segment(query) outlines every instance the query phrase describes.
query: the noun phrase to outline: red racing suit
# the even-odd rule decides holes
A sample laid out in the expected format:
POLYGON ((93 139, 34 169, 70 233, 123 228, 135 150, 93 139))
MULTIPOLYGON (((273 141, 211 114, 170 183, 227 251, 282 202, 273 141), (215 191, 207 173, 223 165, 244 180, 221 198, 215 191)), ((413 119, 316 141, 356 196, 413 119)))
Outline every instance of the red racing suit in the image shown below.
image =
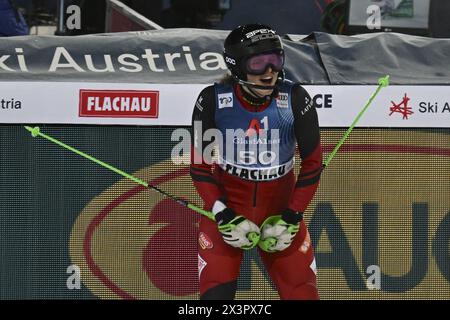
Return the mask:
MULTIPOLYGON (((217 164, 207 163, 203 156, 205 145, 198 146, 198 141, 208 129, 216 128, 217 93, 214 85, 206 87, 199 95, 193 113, 192 121, 193 126, 190 174, 197 191, 203 200, 205 210, 211 210, 216 200, 220 200, 236 212, 260 226, 267 217, 280 214, 287 208, 303 213, 312 199, 317 189, 322 169, 322 156, 318 118, 313 101, 305 89, 298 84, 294 84, 289 95, 293 116, 291 125, 294 133, 301 159, 301 169, 296 179, 294 169, 275 179, 267 181, 253 181, 242 178, 224 170, 217 164), (194 125, 196 121, 201 123, 201 129, 196 129, 194 125)), ((286 250, 275 253, 268 253, 258 249, 264 264, 279 293, 281 299, 319 299, 316 283, 316 268, 314 254, 307 228, 302 220, 300 230, 292 243, 286 250)), ((202 216, 199 229, 199 269, 200 295, 205 295, 218 286, 229 283, 236 283, 243 254, 242 250, 227 245, 223 240, 215 222, 202 216)), ((260 104, 251 104, 241 86, 234 84, 233 89, 233 96, 241 106, 252 112, 260 112, 269 107, 275 107, 271 100, 260 104)), ((271 99, 279 99, 276 92, 271 99)))

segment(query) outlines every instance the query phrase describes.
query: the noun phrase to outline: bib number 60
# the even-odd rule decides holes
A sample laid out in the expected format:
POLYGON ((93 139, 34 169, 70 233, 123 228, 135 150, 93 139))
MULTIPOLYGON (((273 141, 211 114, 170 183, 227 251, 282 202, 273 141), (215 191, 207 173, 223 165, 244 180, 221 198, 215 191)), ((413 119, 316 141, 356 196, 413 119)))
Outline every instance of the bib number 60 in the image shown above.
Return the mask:
POLYGON ((241 150, 243 151, 239 151, 238 156, 239 154, 238 160, 239 164, 250 165, 257 164, 268 165, 274 162, 276 158, 276 153, 272 151, 264 151, 260 152, 252 151, 247 151, 241 150))

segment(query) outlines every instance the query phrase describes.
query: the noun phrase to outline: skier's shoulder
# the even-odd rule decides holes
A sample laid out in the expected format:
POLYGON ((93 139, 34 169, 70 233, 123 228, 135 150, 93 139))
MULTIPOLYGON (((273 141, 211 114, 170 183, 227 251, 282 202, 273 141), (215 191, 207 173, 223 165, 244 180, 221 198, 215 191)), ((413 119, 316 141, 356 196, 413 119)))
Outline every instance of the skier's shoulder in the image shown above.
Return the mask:
POLYGON ((201 90, 199 94, 195 103, 195 107, 201 112, 205 110, 209 110, 214 109, 216 92, 215 85, 213 84, 207 86, 201 90))
POLYGON ((231 84, 219 82, 216 82, 203 88, 199 95, 199 96, 208 97, 213 97, 219 93, 223 91, 231 91, 233 90, 233 86, 231 84))
POLYGON ((206 97, 210 96, 214 96, 215 92, 215 84, 211 84, 203 88, 199 94, 199 98, 201 96, 206 97))
POLYGON ((307 95, 308 93, 301 83, 292 81, 288 79, 284 79, 282 82, 282 86, 288 87, 291 88, 291 94, 296 95, 307 95))
POLYGON ((295 82, 291 80, 284 78, 278 82, 278 86, 281 91, 290 91, 292 95, 303 95, 307 94, 307 92, 305 88, 299 82, 295 82))
POLYGON ((313 105, 313 100, 308 92, 301 83, 295 82, 290 82, 291 90, 291 99, 294 112, 303 115, 308 111, 312 109, 313 105))

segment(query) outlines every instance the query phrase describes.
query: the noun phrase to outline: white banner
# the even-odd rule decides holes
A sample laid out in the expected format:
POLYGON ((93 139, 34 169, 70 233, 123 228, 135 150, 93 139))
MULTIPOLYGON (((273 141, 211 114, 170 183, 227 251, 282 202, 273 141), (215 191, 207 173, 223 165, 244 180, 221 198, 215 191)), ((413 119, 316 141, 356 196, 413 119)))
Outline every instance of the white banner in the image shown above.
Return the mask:
POLYGON ((163 85, 153 84, 90 83, 76 82, 18 82, 4 83, 0 82, 0 123, 23 123, 68 124, 128 125, 190 125, 192 113, 197 96, 206 85, 167 84, 163 85))
MULTIPOLYGON (((33 124, 87 124, 110 125, 152 125, 185 126, 190 125, 192 112, 198 95, 207 84, 141 84, 62 82, 0 82, 0 123, 33 124)), ((450 94, 447 86, 393 86, 382 89, 357 125, 359 127, 440 127, 445 128, 450 127, 450 94)), ((375 91, 377 86, 304 86, 316 102, 321 127, 349 127, 353 121, 375 91)))
MULTIPOLYGON (((450 92, 448 86, 392 86, 383 88, 357 124, 357 127, 401 127, 446 128, 450 127, 450 92)), ((315 100, 319 116, 319 122, 322 127, 349 127, 358 114, 364 107, 375 90, 377 86, 304 86, 315 100)))

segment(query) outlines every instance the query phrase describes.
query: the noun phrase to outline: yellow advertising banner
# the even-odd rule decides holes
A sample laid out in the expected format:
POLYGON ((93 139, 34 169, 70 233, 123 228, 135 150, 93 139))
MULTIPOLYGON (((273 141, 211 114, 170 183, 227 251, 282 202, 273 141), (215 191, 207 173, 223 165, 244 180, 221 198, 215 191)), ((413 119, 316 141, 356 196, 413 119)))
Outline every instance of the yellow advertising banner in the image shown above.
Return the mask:
MULTIPOLYGON (((322 299, 450 299, 450 135, 429 130, 416 130, 356 129, 323 173, 318 191, 305 214, 317 260, 319 293, 322 299)), ((198 214, 139 185, 123 179, 96 196, 80 213, 72 229, 70 243, 71 262, 81 267, 81 281, 92 293, 101 298, 148 299, 198 299, 197 249, 198 245, 198 214)), ((135 172, 135 176, 159 187, 171 194, 180 196, 197 204, 202 204, 190 180, 188 166, 175 164, 169 159, 135 172)), ((254 250, 245 256, 238 285, 237 299, 277 299, 278 295, 254 250)), ((343 129, 323 129, 322 142, 325 155, 329 153, 343 135, 343 129)))

